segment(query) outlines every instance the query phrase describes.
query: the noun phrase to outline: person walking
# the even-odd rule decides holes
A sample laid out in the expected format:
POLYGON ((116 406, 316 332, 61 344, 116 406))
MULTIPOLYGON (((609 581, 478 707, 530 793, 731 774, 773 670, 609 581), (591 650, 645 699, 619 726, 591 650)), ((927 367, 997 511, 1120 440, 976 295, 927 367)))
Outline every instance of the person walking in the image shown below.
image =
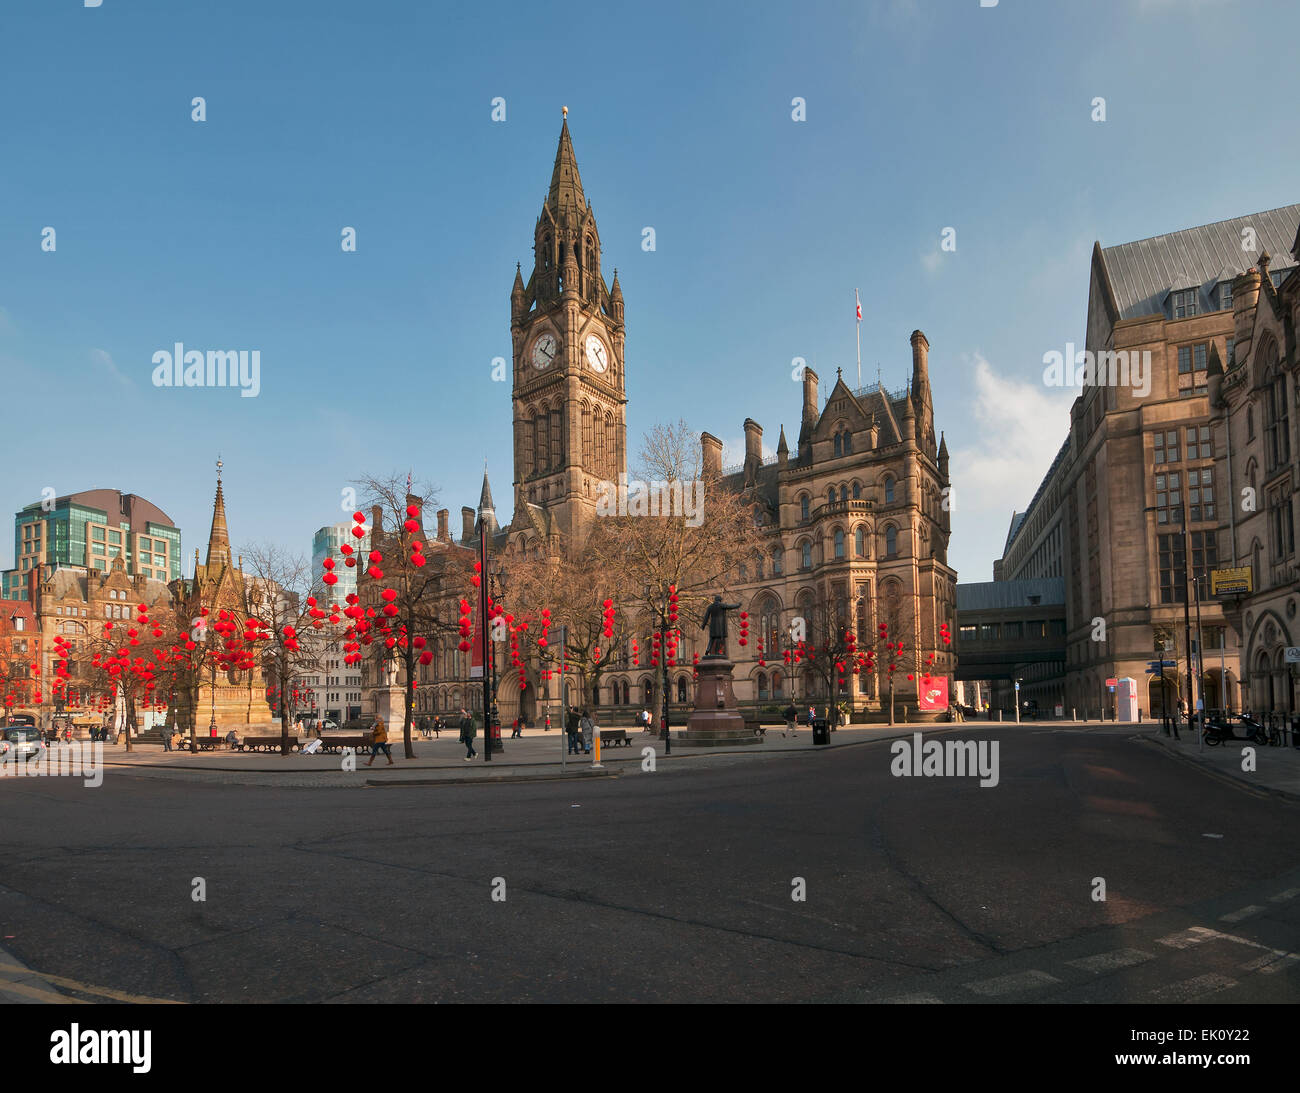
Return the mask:
POLYGON ((793 703, 790 703, 783 712, 786 723, 786 729, 782 735, 791 738, 796 738, 797 720, 797 710, 793 703))
POLYGON ((172 751, 172 739, 171 730, 164 727, 161 734, 162 735, 164 751, 168 752, 172 751))
POLYGON ((521 718, 516 718, 512 724, 512 729, 511 738, 516 738, 521 736, 521 718))
POLYGON ((579 714, 574 710, 570 710, 567 715, 565 729, 567 740, 568 754, 578 754, 579 714))
POLYGON ((549 732, 551 728, 551 718, 548 712, 545 716, 544 731, 549 732))
POLYGON ((592 750, 595 726, 594 721, 587 710, 584 708, 579 724, 582 738, 584 753, 589 755, 592 750))
POLYGON ((424 715, 419 719, 418 727, 422 737, 426 740, 430 737, 430 722, 428 716, 424 715))
POLYGON ((460 732, 459 737, 461 743, 465 744, 467 751, 464 761, 470 761, 476 757, 477 753, 473 744, 476 734, 475 722, 465 707, 461 706, 459 728, 460 732))
POLYGON ((382 750, 387 758, 389 765, 394 765, 388 740, 387 730, 382 717, 376 717, 372 730, 371 756, 366 765, 372 765, 378 754, 382 750))

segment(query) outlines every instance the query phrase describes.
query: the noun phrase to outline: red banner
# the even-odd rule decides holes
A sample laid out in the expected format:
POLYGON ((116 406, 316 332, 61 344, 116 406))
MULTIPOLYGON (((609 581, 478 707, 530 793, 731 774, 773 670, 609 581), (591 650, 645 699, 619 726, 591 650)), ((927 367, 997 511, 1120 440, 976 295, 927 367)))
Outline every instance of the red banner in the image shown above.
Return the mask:
POLYGON ((946 710, 949 705, 949 682, 947 676, 930 676, 928 683, 922 680, 919 687, 918 706, 919 710, 946 710))

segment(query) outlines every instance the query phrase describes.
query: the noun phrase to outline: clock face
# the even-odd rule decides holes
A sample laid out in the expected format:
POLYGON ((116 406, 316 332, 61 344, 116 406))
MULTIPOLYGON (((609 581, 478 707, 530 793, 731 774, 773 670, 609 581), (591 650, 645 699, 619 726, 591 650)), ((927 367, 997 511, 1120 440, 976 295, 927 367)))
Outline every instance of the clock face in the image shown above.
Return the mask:
POLYGON ((556 338, 551 333, 544 333, 534 342, 531 355, 532 364, 539 369, 545 369, 553 362, 558 348, 556 338))
POLYGON ((603 373, 607 370, 609 362, 608 352, 602 340, 597 335, 593 334, 586 339, 585 348, 586 358, 592 370, 598 373, 603 373))

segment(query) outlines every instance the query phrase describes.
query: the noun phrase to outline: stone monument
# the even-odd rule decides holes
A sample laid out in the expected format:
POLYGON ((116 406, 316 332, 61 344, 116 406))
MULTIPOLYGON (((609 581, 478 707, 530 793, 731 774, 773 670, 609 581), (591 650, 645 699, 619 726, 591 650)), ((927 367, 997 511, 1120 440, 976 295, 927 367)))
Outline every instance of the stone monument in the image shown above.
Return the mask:
POLYGON ((685 745, 702 747, 756 744, 762 739, 746 729, 744 720, 737 707, 732 683, 733 663, 727 658, 727 611, 739 609, 740 605, 724 603, 720 594, 715 596, 706 610, 700 627, 709 631, 708 645, 697 666, 694 709, 688 719, 687 732, 680 742, 685 745))

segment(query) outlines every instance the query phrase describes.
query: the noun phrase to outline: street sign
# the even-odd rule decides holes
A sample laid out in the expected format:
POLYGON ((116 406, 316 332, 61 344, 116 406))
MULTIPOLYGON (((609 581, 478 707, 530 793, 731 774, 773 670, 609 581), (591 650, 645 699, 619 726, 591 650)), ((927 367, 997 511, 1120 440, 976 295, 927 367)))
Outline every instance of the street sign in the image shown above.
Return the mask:
POLYGON ((1105 680, 1105 684, 1109 687, 1113 688, 1117 683, 1117 678, 1113 677, 1105 680))
POLYGON ((1253 572, 1250 566, 1211 570, 1210 575, 1210 591, 1212 596, 1216 596, 1228 594, 1250 594, 1253 590, 1253 572))
POLYGON ((1286 663, 1300 663, 1300 647, 1286 647, 1284 657, 1286 663))
POLYGON ((1165 660, 1156 661, 1152 660, 1147 663, 1147 672, 1159 672, 1166 668, 1176 667, 1175 661, 1163 661, 1165 660))

